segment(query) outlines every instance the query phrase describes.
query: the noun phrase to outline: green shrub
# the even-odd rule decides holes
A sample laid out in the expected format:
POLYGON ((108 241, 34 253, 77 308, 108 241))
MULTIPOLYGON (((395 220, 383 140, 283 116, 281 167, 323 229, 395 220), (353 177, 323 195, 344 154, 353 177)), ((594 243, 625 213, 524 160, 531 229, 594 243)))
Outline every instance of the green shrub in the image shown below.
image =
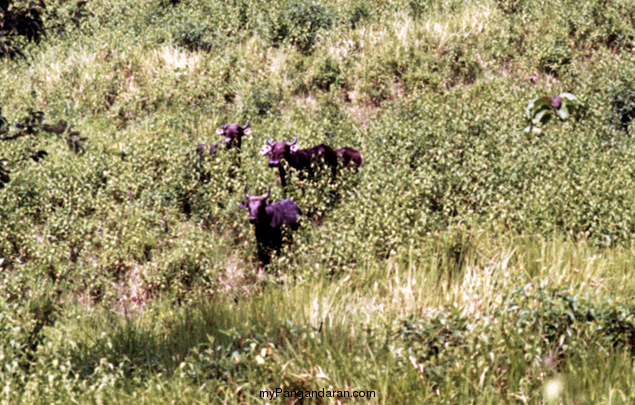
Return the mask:
POLYGON ((372 15, 372 12, 369 6, 364 2, 359 1, 351 3, 351 4, 347 11, 348 17, 348 23, 351 29, 356 29, 360 26, 367 21, 371 19, 372 15))
POLYGON ((529 285, 513 290, 508 296, 508 309, 500 314, 503 318, 508 318, 510 322, 505 325, 507 329, 506 334, 530 335, 538 332, 541 338, 548 347, 555 348, 559 355, 570 354, 579 349, 580 344, 586 344, 586 339, 595 339, 608 347, 617 347, 635 349, 633 342, 635 335, 635 308, 626 304, 618 304, 608 301, 598 303, 591 299, 588 294, 583 296, 572 295, 548 283, 543 283, 538 286, 529 285))
POLYGON ((465 335, 468 331, 468 318, 455 308, 448 308, 450 315, 443 311, 439 311, 426 318, 418 319, 411 317, 399 321, 393 338, 401 341, 407 348, 408 359, 403 359, 406 363, 423 364, 427 365, 423 370, 422 376, 433 389, 438 389, 438 385, 444 381, 448 370, 456 359, 453 352, 454 348, 466 345, 465 335))
POLYGON ((540 69, 546 73, 556 75, 561 75, 563 71, 571 62, 571 51, 567 45, 560 41, 550 44, 541 52, 544 52, 540 55, 539 64, 540 69))
POLYGON ((333 87, 337 87, 340 85, 342 72, 338 61, 329 56, 317 59, 314 64, 313 69, 313 74, 311 78, 311 83, 312 87, 328 92, 333 87))
POLYGON ((612 127, 619 131, 629 132, 628 131, 630 124, 635 117, 635 90, 631 84, 627 84, 617 88, 612 88, 608 90, 612 109, 610 117, 610 122, 612 127))
POLYGON ((247 116, 257 115, 258 116, 265 116, 273 112, 280 99, 278 91, 267 86, 257 85, 251 89, 245 104, 246 104, 243 108, 243 113, 247 116))
POLYGON ((324 33, 331 28, 335 16, 328 8, 319 2, 315 1, 306 2, 290 1, 283 4, 281 9, 277 9, 272 10, 273 15, 270 23, 269 36, 271 43, 276 44, 287 42, 295 46, 300 51, 304 53, 309 53, 324 33))
POLYGON ((198 24, 190 22, 178 25, 175 30, 173 36, 177 44, 191 51, 197 50, 206 51, 212 51, 217 46, 213 38, 209 38, 211 31, 206 24, 198 24))
POLYGON ((422 18, 425 15, 432 11, 432 7, 429 0, 409 0, 408 3, 410 14, 415 20, 422 18))

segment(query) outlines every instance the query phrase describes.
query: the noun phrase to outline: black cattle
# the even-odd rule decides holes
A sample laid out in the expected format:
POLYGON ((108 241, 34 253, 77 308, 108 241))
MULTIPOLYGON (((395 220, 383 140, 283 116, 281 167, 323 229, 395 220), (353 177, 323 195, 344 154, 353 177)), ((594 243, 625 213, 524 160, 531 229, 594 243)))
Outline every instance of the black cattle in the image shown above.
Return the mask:
POLYGON ((339 159, 342 163, 344 167, 356 169, 362 167, 363 163, 363 158, 361 154, 356 150, 348 147, 338 149, 335 151, 339 159))
MULTIPOLYGON (((251 134, 250 123, 249 121, 244 127, 237 124, 232 124, 226 125, 223 121, 222 127, 216 129, 215 131, 218 135, 225 136, 225 144, 227 149, 234 147, 241 149, 241 141, 243 135, 251 134)), ((202 156, 204 152, 209 151, 209 155, 214 155, 217 149, 222 144, 220 143, 212 145, 210 144, 197 144, 197 150, 200 156, 202 156)))
POLYGON ((255 234, 258 246, 258 257, 262 267, 269 263, 272 251, 278 252, 282 244, 282 225, 285 224, 295 231, 299 228, 298 216, 301 215, 301 210, 292 200, 288 199, 272 203, 266 199, 270 196, 270 186, 266 195, 253 197, 249 196, 246 185, 245 188, 245 194, 247 201, 242 201, 239 206, 249 209, 249 222, 255 226, 255 234))
POLYGON ((225 136, 225 141, 228 149, 234 146, 240 149, 241 147, 241 139, 243 135, 249 135, 251 132, 250 125, 249 121, 245 126, 241 126, 237 124, 233 124, 227 125, 223 121, 222 127, 215 130, 218 135, 225 136))
POLYGON ((336 178, 338 159, 336 152, 332 148, 325 144, 321 144, 308 149, 298 149, 295 145, 298 138, 297 133, 294 141, 290 142, 281 141, 277 142, 271 141, 267 134, 267 138, 268 145, 266 145, 260 150, 260 154, 265 155, 270 155, 269 167, 278 167, 282 187, 286 187, 286 174, 282 164, 282 159, 286 160, 289 165, 300 172, 306 171, 311 178, 313 174, 312 164, 322 159, 326 165, 331 167, 333 178, 336 178))

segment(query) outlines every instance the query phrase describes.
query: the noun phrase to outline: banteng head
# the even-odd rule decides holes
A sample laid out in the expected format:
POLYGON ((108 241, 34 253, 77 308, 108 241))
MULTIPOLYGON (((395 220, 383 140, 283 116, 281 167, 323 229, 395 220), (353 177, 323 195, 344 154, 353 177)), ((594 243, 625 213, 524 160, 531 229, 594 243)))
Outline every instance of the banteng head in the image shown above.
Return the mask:
POLYGON ((280 166, 281 161, 285 153, 295 152, 297 149, 296 145, 298 137, 296 133, 295 139, 291 142, 282 141, 276 142, 269 139, 268 134, 266 138, 268 145, 263 146, 259 152, 262 155, 270 155, 270 159, 269 164, 270 167, 276 167, 280 166))
POLYGON ((247 201, 241 201, 239 205, 243 208, 249 208, 249 222, 252 224, 257 224, 266 214, 265 208, 271 203, 267 199, 270 195, 271 187, 269 186, 267 194, 261 196, 257 196, 251 197, 248 193, 246 185, 245 188, 245 196, 247 199, 247 201))
POLYGON ((245 126, 241 126, 237 124, 232 124, 226 125, 223 121, 222 127, 215 130, 218 135, 225 136, 225 140, 228 148, 236 145, 239 149, 241 145, 241 136, 251 134, 250 123, 249 121, 245 126))

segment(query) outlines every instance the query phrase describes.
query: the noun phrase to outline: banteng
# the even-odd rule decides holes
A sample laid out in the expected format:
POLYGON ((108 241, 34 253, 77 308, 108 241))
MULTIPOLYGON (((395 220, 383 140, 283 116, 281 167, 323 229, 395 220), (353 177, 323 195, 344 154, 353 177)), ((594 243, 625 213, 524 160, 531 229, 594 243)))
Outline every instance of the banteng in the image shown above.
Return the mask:
POLYGON ((352 148, 347 147, 343 147, 335 151, 339 159, 342 163, 344 167, 350 168, 354 168, 354 169, 362 167, 363 163, 363 159, 361 154, 356 150, 352 148))
MULTIPOLYGON (((226 125, 223 121, 222 127, 216 129, 215 131, 218 135, 225 136, 225 143, 227 150, 235 146, 239 151, 241 148, 241 141, 243 135, 251 134, 250 123, 249 121, 244 127, 237 124, 232 124, 226 125)), ((212 145, 208 144, 198 144, 197 149, 198 153, 202 156, 205 151, 209 151, 210 155, 214 155, 214 154, 221 143, 212 145)))
POLYGON ((295 145, 298 138, 297 133, 294 141, 290 142, 282 141, 277 142, 271 141, 267 134, 267 138, 268 145, 263 146, 259 153, 262 155, 270 155, 269 167, 278 167, 282 187, 286 187, 286 174, 282 163, 282 159, 286 160, 289 165, 300 172, 306 171, 311 178, 313 174, 312 163, 315 163, 322 159, 327 166, 331 167, 333 178, 336 177, 338 160, 336 152, 332 148, 325 144, 321 144, 308 149, 298 149, 295 145))
POLYGON ((241 207, 249 209, 249 222, 255 226, 255 234, 258 247, 258 256, 261 266, 269 264, 272 251, 278 252, 282 244, 282 225, 286 224, 294 231, 298 229, 299 225, 298 215, 301 215, 301 210, 292 200, 287 199, 273 203, 267 200, 270 195, 270 186, 266 195, 253 197, 249 196, 246 185, 245 187, 245 196, 248 200, 240 203, 241 207))

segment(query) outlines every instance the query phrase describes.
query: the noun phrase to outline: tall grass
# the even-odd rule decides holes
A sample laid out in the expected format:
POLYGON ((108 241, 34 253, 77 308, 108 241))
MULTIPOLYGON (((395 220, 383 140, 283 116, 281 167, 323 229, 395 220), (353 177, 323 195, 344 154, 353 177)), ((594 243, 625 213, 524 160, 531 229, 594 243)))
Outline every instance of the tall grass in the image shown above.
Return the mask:
POLYGON ((448 401, 479 403, 515 401, 521 396, 532 403, 541 403, 548 385, 559 383, 561 400, 609 403, 617 392, 628 402, 632 400, 629 341, 615 345, 597 330, 610 327, 609 312, 598 312, 595 320, 580 319, 570 322, 560 318, 559 296, 575 297, 579 309, 609 299, 632 296, 633 286, 626 275, 633 257, 632 251, 616 250, 595 255, 592 248, 556 240, 490 240, 482 237, 465 257, 466 266, 459 275, 443 258, 447 253, 442 247, 423 259, 404 252, 383 263, 370 262, 351 275, 280 285, 261 285, 262 291, 241 296, 220 294, 208 299, 206 294, 193 296, 187 305, 173 307, 167 300, 151 301, 142 306, 129 305, 124 309, 85 306, 75 300, 62 308, 54 325, 46 327, 46 337, 29 374, 19 370, 28 383, 20 388, 15 385, 15 376, 7 381, 9 398, 17 399, 103 401, 130 402, 141 398, 150 403, 170 401, 184 389, 183 401, 256 402, 262 389, 310 390, 323 388, 377 390, 377 402, 448 401), (551 338, 547 328, 568 325, 564 335, 551 338), (536 315, 529 324, 520 322, 532 310, 536 315), (533 295, 538 291, 553 291, 556 295, 533 295), (442 351, 432 355, 435 344, 441 344, 442 351), (529 300, 515 298, 518 291, 529 300))

